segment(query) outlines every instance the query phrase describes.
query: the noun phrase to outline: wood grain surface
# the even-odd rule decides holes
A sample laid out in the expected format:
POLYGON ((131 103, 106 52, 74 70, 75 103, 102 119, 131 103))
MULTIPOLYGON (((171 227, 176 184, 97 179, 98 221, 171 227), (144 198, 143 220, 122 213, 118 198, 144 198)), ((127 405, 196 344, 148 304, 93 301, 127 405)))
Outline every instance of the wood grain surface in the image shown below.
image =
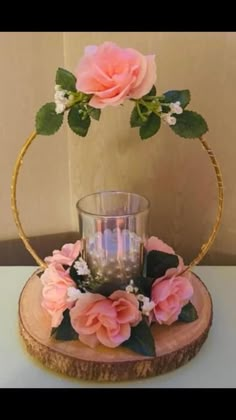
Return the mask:
POLYGON ((78 341, 57 341, 50 337, 50 317, 41 307, 41 284, 36 271, 25 285, 19 300, 19 318, 20 332, 25 342, 28 352, 37 359, 46 367, 66 375, 87 380, 102 381, 118 381, 144 378, 159 375, 175 369, 186 363, 197 354, 207 337, 212 321, 212 303, 210 295, 205 286, 197 276, 192 274, 191 280, 194 288, 194 295, 193 302, 198 312, 198 319, 191 323, 177 322, 170 326, 161 326, 156 324, 152 328, 152 332, 155 339, 156 349, 156 357, 152 358, 142 356, 124 348, 109 349, 101 345, 94 349, 89 348, 78 341))

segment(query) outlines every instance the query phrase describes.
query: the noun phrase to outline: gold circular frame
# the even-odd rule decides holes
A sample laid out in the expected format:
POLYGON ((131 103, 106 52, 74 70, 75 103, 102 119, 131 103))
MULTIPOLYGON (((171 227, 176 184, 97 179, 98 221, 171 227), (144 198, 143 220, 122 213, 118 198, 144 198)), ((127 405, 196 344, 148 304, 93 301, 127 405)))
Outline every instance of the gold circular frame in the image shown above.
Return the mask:
MULTIPOLYGON (((45 268, 47 267, 46 263, 41 259, 31 245, 24 231, 20 220, 19 213, 17 206, 16 191, 17 193, 17 183, 20 170, 21 166, 23 162, 23 158, 32 143, 37 136, 37 132, 35 130, 27 139, 20 152, 17 158, 13 172, 11 187, 11 205, 13 214, 19 237, 20 237, 24 244, 26 249, 33 257, 40 267, 45 268)), ((214 241, 219 228, 222 216, 224 196, 223 185, 223 181, 221 171, 217 161, 214 154, 212 150, 206 141, 203 137, 199 137, 201 144, 208 155, 215 172, 217 182, 218 190, 218 206, 216 218, 215 222, 207 242, 203 244, 198 255, 193 260, 187 267, 184 271, 190 270, 194 266, 198 264, 206 254, 212 245, 214 241)))

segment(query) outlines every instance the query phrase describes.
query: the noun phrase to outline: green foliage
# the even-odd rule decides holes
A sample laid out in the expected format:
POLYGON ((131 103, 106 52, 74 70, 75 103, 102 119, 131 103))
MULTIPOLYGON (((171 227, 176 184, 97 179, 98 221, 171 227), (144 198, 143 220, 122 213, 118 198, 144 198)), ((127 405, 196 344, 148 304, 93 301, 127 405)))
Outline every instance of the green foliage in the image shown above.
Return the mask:
POLYGON ((94 108, 88 105, 87 106, 88 112, 89 116, 90 116, 94 119, 98 121, 99 121, 101 114, 101 109, 94 108))
POLYGON ((190 301, 188 304, 183 307, 181 312, 178 318, 180 321, 187 322, 185 323, 196 321, 194 320, 198 319, 198 315, 196 309, 192 303, 190 301))
POLYGON ((151 113, 148 118, 146 122, 140 127, 139 131, 141 139, 144 140, 149 138, 153 136, 157 133, 160 128, 161 124, 161 120, 159 116, 153 113, 151 113))
POLYGON ((61 126, 63 121, 63 113, 59 114, 56 113, 55 110, 56 107, 54 102, 51 102, 46 104, 40 108, 40 109, 36 115, 36 130, 37 134, 46 135, 51 135, 57 132, 61 126))
POLYGON ((147 276, 149 277, 156 278, 154 279, 161 277, 165 274, 167 269, 172 268, 176 268, 179 264, 179 260, 177 255, 171 254, 170 254, 160 251, 153 250, 148 253, 147 258, 147 276))
POLYGON ((58 68, 56 75, 56 84, 61 86, 63 88, 61 89, 67 90, 72 92, 76 92, 76 77, 70 72, 62 68, 58 68))
POLYGON ((80 104, 75 104, 70 110, 68 116, 68 123, 72 131, 78 135, 84 137, 87 135, 88 131, 91 121, 90 117, 87 114, 84 118, 83 114, 84 110, 81 108, 80 104))
POLYGON ((204 134, 208 131, 208 127, 206 122, 201 115, 197 114, 196 112, 190 111, 185 111, 181 114, 177 115, 175 113, 176 120, 177 120, 175 125, 170 126, 173 131, 178 135, 185 138, 198 138, 204 134))
POLYGON ((164 102, 169 103, 174 103, 178 101, 179 101, 182 108, 184 109, 189 103, 191 98, 189 90, 173 90, 165 93, 164 94, 165 99, 164 102))
POLYGON ((154 84, 148 94, 147 93, 144 97, 144 99, 149 96, 156 96, 156 88, 154 84))
POLYGON ((122 346, 126 347, 135 352, 141 354, 145 356, 153 357, 156 355, 155 350, 155 344, 150 328, 147 324, 145 320, 142 320, 136 327, 132 327, 131 330, 131 334, 130 338, 126 341, 122 343, 122 346))
POLYGON ((69 309, 66 309, 63 313, 63 319, 61 323, 58 327, 54 328, 52 328, 51 335, 52 336, 57 340, 61 340, 65 341, 74 340, 78 339, 78 335, 74 329, 73 328, 71 324, 69 309))

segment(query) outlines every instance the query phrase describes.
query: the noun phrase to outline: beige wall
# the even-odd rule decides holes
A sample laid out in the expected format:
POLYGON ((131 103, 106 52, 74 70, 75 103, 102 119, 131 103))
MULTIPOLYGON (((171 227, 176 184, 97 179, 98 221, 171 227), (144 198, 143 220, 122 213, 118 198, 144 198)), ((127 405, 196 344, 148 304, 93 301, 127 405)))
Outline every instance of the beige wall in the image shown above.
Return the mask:
MULTIPOLYGON (((136 130, 129 128, 129 117, 131 106, 127 103, 124 107, 105 109, 99 124, 94 123, 89 135, 85 140, 78 139, 73 133, 69 132, 71 165, 72 204, 82 195, 101 189, 123 189, 145 194, 152 202, 150 232, 159 236, 174 246, 177 251, 189 261, 197 254, 202 243, 206 240, 213 222, 216 209, 216 188, 214 175, 207 158, 198 141, 185 140, 174 135, 168 127, 163 127, 155 137, 144 142, 140 141, 136 130)), ((100 43, 106 40, 114 41, 123 47, 127 46, 136 48, 145 54, 156 52, 156 58, 158 75, 157 86, 160 93, 170 89, 180 89, 189 88, 192 94, 192 100, 189 108, 201 113, 208 122, 210 130, 207 139, 215 151, 222 168, 225 184, 225 205, 223 221, 220 232, 207 259, 208 263, 236 264, 236 210, 235 158, 236 150, 235 136, 236 84, 236 33, 170 33, 65 33, 65 65, 73 71, 85 45, 92 43, 100 43)))
MULTIPOLYGON (((131 104, 127 103, 124 107, 105 109, 99 123, 94 122, 88 136, 83 140, 67 130, 69 155, 67 151, 65 131, 53 137, 40 138, 25 161, 25 173, 22 177, 19 200, 28 233, 63 231, 72 227, 77 230, 77 220, 74 208, 77 199, 85 194, 104 189, 120 189, 133 191, 146 195, 152 202, 150 232, 159 236, 174 246, 188 261, 196 255, 201 245, 207 238, 216 210, 216 189, 214 175, 206 156, 197 140, 185 140, 174 135, 168 127, 163 127, 158 135, 144 142, 140 141, 136 130, 129 127, 131 104), (70 183, 68 179, 68 164, 70 172, 70 183), (69 193, 71 187, 71 204, 69 193)), ((189 88, 192 94, 192 100, 189 108, 199 112, 207 119, 210 130, 207 139, 215 151, 222 168, 225 186, 225 206, 222 226, 214 245, 205 261, 214 264, 236 264, 236 185, 234 181, 236 145, 235 140, 236 78, 236 33, 106 33, 24 34, 0 34, 0 49, 3 66, 0 70, 3 83, 2 90, 5 101, 0 103, 3 150, 1 156, 1 198, 3 215, 0 234, 2 238, 14 236, 16 231, 12 222, 9 206, 9 187, 11 170, 17 151, 32 127, 35 111, 44 102, 51 99, 55 69, 63 63, 63 50, 66 69, 73 71, 86 45, 111 40, 122 46, 134 47, 146 54, 156 52, 158 77, 157 82, 158 91, 189 88)))
MULTIPOLYGON (((52 101, 54 93, 54 82, 56 67, 64 65, 63 38, 63 33, 0 33, 0 55, 1 59, 0 74, 1 85, 0 118, 1 147, 0 162, 0 200, 1 204, 0 229, 0 239, 13 238, 17 236, 16 228, 12 216, 10 206, 10 187, 11 175, 16 157, 26 138, 34 128, 35 113, 43 103, 52 101)), ((66 129, 62 129, 59 134, 49 137, 38 137, 24 160, 22 173, 19 179, 18 199, 20 212, 25 230, 29 235, 71 230, 69 177, 68 166, 68 151, 66 135, 66 129)))

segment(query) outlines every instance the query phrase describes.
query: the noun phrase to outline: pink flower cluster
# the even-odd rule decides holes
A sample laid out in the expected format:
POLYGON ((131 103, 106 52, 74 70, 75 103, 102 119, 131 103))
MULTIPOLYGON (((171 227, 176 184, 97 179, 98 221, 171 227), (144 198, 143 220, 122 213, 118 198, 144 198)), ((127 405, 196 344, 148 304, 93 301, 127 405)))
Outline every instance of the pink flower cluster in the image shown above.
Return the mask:
POLYGON ((106 42, 99 46, 89 46, 85 48, 85 53, 78 66, 76 73, 77 81, 76 88, 80 91, 84 93, 93 95, 90 101, 90 105, 96 108, 103 108, 109 105, 115 106, 123 103, 125 99, 132 98, 137 99, 147 94, 151 89, 156 80, 156 71, 155 56, 151 55, 145 56, 133 49, 129 48, 121 48, 114 43, 110 42, 106 42))
POLYGON ((139 306, 138 301, 135 296, 124 291, 117 290, 107 298, 99 294, 87 293, 83 294, 74 307, 70 310, 71 318, 71 322, 74 329, 78 332, 80 341, 94 348, 99 342, 108 347, 113 348, 118 346, 129 338, 131 333, 131 326, 137 325, 141 320, 141 314, 139 310, 139 306))
MULTIPOLYGON (((177 268, 168 269, 163 277, 156 279, 152 286, 151 299, 156 304, 150 317, 150 321, 156 321, 160 324, 165 324, 169 325, 177 320, 183 306, 186 305, 193 295, 193 288, 189 279, 189 273, 180 274, 184 271, 185 266, 181 257, 179 257, 179 264, 177 268)), ((155 237, 152 237, 148 239, 146 246, 147 251, 155 250, 165 252, 171 254, 175 254, 174 250, 169 246, 159 239, 155 237)))
POLYGON ((66 270, 62 267, 65 265, 70 267, 81 251, 81 245, 80 241, 76 241, 75 244, 65 244, 61 250, 54 250, 53 255, 45 258, 45 262, 49 265, 48 266, 41 277, 41 281, 43 285, 42 298, 42 306, 51 316, 51 327, 58 327, 62 321, 64 311, 71 308, 73 303, 68 300, 67 292, 69 287, 76 287, 75 283, 69 275, 68 269, 66 270))
MULTIPOLYGON (((54 251, 52 256, 45 259, 49 265, 41 277, 43 286, 42 299, 42 306, 51 316, 51 326, 55 327, 59 326, 63 318, 63 313, 66 308, 70 310, 71 323, 74 329, 79 335, 79 340, 90 347, 94 347, 100 343, 108 347, 113 348, 118 346, 130 337, 132 327, 137 325, 141 321, 142 317, 137 296, 135 294, 120 290, 115 291, 108 297, 94 293, 81 293, 75 302, 68 299, 68 288, 75 288, 76 284, 70 277, 68 271, 64 269, 62 265, 66 265, 70 266, 77 256, 81 249, 80 240, 73 244, 65 244, 60 251, 54 251)), ((150 299, 154 304, 149 316, 149 321, 169 325, 177 320, 183 306, 188 303, 193 294, 193 289, 187 273, 181 274, 185 268, 182 258, 179 256, 179 264, 177 268, 172 268, 167 270, 164 276, 155 280, 152 286, 150 299)), ((155 237, 150 237, 145 246, 148 252, 152 250, 156 250, 174 254, 174 250, 159 239, 155 237)))

